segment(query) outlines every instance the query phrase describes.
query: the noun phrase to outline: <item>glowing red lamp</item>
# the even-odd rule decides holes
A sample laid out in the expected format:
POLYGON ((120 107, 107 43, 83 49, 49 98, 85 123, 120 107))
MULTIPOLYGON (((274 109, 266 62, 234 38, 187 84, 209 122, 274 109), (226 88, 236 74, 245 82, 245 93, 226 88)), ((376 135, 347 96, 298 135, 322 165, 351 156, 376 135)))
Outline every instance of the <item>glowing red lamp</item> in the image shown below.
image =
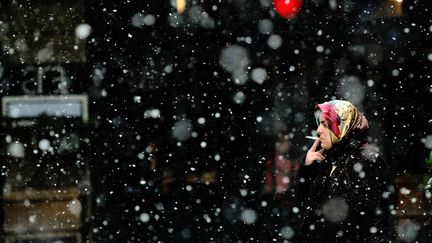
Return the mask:
POLYGON ((302 0, 274 0, 273 2, 276 12, 282 17, 286 19, 290 19, 295 17, 298 13, 299 12, 302 5, 302 0))

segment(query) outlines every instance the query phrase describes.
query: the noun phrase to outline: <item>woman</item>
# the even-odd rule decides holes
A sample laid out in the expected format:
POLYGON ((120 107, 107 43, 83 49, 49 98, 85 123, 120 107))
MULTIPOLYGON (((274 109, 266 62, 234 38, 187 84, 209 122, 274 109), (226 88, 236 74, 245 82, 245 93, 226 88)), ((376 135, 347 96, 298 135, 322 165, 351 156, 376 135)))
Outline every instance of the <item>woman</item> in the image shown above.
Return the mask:
POLYGON ((383 176, 385 169, 383 161, 379 155, 367 144, 368 121, 361 112, 348 101, 336 100, 317 105, 317 119, 319 116, 319 125, 317 130, 318 138, 308 151, 303 164, 299 169, 297 177, 296 196, 299 206, 302 219, 302 223, 297 233, 298 241, 303 242, 383 242, 389 232, 386 226, 388 222, 387 214, 388 206, 386 201, 388 197, 386 181, 383 176))

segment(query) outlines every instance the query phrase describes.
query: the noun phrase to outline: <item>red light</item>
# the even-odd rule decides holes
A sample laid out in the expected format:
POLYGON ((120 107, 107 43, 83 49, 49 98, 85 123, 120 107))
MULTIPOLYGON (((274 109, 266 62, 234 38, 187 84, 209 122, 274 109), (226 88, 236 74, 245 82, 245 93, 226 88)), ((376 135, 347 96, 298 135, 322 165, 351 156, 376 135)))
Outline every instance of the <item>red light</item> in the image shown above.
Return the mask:
POLYGON ((273 4, 276 11, 280 16, 286 19, 290 19, 296 17, 302 5, 302 0, 274 0, 273 4))

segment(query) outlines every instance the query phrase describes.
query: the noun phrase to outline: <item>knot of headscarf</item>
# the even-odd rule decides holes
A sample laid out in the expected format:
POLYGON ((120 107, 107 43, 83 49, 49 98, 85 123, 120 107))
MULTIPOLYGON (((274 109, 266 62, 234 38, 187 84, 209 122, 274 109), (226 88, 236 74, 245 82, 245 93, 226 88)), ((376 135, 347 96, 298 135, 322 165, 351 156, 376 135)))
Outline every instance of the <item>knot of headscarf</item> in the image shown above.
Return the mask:
POLYGON ((334 100, 316 105, 316 109, 319 109, 327 122, 331 131, 331 139, 333 144, 338 142, 348 134, 357 128, 360 132, 366 130, 369 128, 367 119, 365 117, 353 104, 347 101, 341 100, 334 100))

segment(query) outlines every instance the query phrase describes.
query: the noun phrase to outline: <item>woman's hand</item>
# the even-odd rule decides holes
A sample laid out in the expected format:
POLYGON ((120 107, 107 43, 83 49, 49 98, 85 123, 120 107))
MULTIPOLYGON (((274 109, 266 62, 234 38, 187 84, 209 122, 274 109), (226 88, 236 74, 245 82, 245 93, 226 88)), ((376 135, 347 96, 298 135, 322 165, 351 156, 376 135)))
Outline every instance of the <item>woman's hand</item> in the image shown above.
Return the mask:
POLYGON ((326 158, 323 156, 324 150, 323 148, 318 151, 316 151, 320 142, 319 138, 318 140, 317 138, 314 143, 308 151, 306 155, 305 165, 310 165, 316 160, 323 160, 326 158))

